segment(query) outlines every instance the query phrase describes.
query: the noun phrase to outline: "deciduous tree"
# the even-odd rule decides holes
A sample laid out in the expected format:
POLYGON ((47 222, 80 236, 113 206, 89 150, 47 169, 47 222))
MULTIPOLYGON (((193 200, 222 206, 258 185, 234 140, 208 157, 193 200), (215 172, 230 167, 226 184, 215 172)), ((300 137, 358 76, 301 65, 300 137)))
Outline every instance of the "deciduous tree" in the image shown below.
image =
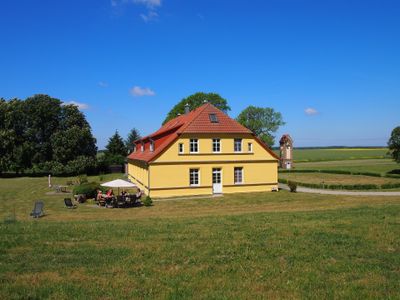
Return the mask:
POLYGON ((391 136, 388 142, 388 145, 390 153, 393 159, 398 163, 400 163, 400 125, 392 130, 391 136))
POLYGON ((215 93, 208 93, 198 92, 183 99, 173 107, 167 115, 166 119, 163 122, 163 124, 176 117, 180 114, 184 114, 185 110, 185 105, 188 104, 190 108, 190 110, 194 110, 202 105, 206 102, 210 102, 215 106, 226 113, 231 110, 228 104, 226 99, 222 98, 219 94, 215 93))
POLYGON ((266 107, 266 108, 252 106, 248 106, 247 108, 242 111, 236 119, 238 122, 249 129, 256 135, 265 143, 270 146, 273 146, 275 141, 275 137, 273 134, 277 131, 279 127, 285 124, 285 123, 280 112, 276 112, 273 108, 266 107))

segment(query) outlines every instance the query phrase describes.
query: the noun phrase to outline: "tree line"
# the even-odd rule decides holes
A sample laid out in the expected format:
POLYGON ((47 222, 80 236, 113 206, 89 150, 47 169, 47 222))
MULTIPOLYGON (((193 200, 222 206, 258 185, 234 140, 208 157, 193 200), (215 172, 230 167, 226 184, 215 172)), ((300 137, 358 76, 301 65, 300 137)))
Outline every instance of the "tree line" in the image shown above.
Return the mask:
MULTIPOLYGON (((35 95, 24 100, 16 99, 6 100, 0 97, 0 174, 6 172, 13 172, 19 174, 49 174, 60 175, 91 174, 101 172, 107 172, 108 166, 115 164, 122 165, 126 160, 127 154, 131 152, 133 147, 133 141, 140 138, 140 134, 134 127, 124 141, 117 131, 109 140, 105 150, 102 155, 98 155, 96 140, 92 135, 91 128, 84 115, 75 105, 66 105, 61 100, 45 95, 35 95)), ((281 114, 272 108, 248 106, 237 116, 236 120, 249 129, 265 143, 271 147, 275 141, 275 134, 279 127, 285 124, 281 114)), ((191 110, 203 105, 205 101, 209 102, 226 113, 231 110, 227 100, 215 93, 196 93, 179 101, 168 113, 163 124, 185 112, 185 105, 189 104, 191 110)), ((394 160, 400 161, 400 127, 393 129, 388 145, 394 160)))
MULTIPOLYGON (((8 101, 0 97, 0 173, 11 172, 18 174, 49 174, 60 175, 91 174, 101 172, 106 172, 109 164, 122 164, 127 153, 129 141, 123 144, 122 150, 114 147, 112 142, 110 148, 101 159, 97 159, 97 152, 96 139, 92 136, 91 128, 84 115, 75 105, 66 105, 61 100, 45 95, 35 95, 24 100, 14 98, 8 101)), ((137 132, 134 128, 130 134, 130 138, 139 138, 137 132)))

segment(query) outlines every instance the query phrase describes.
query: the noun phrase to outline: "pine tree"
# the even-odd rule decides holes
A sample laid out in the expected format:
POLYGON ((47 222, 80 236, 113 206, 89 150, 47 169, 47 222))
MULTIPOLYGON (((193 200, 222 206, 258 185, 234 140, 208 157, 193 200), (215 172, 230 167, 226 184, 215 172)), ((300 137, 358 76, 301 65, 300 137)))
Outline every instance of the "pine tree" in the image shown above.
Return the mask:
POLYGON ((133 128, 130 132, 127 139, 126 139, 125 143, 127 150, 128 148, 129 153, 133 151, 133 142, 141 138, 139 131, 135 128, 133 128))
POLYGON ((122 138, 119 134, 117 130, 114 135, 110 138, 108 143, 106 147, 106 153, 112 155, 119 155, 126 156, 127 154, 127 149, 124 142, 122 138))

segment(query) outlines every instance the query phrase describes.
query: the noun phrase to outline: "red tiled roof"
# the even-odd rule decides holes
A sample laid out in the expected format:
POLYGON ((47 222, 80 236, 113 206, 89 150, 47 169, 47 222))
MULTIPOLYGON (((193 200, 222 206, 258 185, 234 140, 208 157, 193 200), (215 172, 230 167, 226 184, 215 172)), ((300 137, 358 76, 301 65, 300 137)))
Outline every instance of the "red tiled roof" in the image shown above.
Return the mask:
MULTIPOLYGON (((234 120, 218 109, 210 103, 206 103, 200 107, 184 115, 179 116, 169 121, 158 130, 150 135, 134 142, 136 145, 136 152, 132 152, 128 157, 128 159, 139 160, 150 162, 157 157, 171 144, 177 139, 180 134, 185 133, 252 133, 251 131, 234 120), (211 123, 209 115, 214 113, 219 121, 216 123, 211 123), (154 151, 150 151, 150 142, 154 141, 154 151), (141 151, 141 144, 144 143, 144 152, 141 151)), ((261 142, 257 139, 267 151, 277 158, 273 152, 261 142)))

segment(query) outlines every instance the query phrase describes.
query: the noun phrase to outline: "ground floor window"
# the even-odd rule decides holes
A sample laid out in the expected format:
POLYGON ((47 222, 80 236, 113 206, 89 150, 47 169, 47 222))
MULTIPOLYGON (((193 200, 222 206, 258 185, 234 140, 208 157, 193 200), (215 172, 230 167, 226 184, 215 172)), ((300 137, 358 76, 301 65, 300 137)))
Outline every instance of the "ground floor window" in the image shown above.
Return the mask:
POLYGON ((190 184, 191 186, 195 186, 199 185, 199 169, 190 169, 189 176, 190 184))
POLYGON ((235 167, 234 170, 234 182, 235 184, 239 184, 243 183, 243 168, 241 167, 235 167))

